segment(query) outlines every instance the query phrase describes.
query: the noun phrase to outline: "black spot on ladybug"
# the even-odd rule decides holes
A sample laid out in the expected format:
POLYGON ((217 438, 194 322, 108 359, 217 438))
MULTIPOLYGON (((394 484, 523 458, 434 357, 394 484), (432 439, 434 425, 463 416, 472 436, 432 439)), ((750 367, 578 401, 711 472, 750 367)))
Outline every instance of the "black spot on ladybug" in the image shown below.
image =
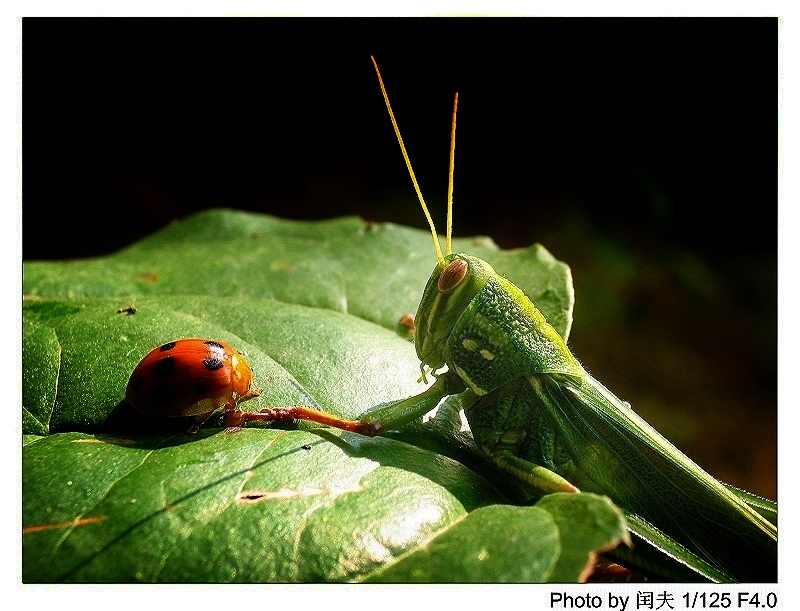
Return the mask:
POLYGON ((201 383, 195 384, 193 389, 194 393, 200 396, 205 396, 207 392, 207 386, 201 383))
POLYGON ((132 390, 137 391, 141 388, 143 381, 143 376, 135 376, 130 379, 129 385, 132 390))
POLYGON ((223 367, 223 361, 218 358, 212 357, 208 357, 203 360, 204 366, 209 370, 214 371, 218 370, 223 367))
POLYGON ((224 349, 222 345, 218 342, 211 340, 209 340, 204 342, 204 344, 210 347, 215 348, 224 349))
POLYGON ((176 343, 177 342, 170 342, 161 346, 160 349, 161 352, 166 352, 171 350, 175 347, 176 343))
POLYGON ((171 356, 160 360, 156 365, 156 369, 157 373, 164 376, 169 375, 174 371, 176 366, 175 359, 171 356))

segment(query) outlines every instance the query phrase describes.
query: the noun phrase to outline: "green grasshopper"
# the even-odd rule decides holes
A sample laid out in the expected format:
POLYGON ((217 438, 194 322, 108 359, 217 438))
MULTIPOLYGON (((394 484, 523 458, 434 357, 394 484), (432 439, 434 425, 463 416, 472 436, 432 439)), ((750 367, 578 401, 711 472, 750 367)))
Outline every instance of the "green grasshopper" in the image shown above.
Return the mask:
POLYGON ((423 379, 430 373, 436 380, 420 395, 391 403, 350 422, 304 406, 264 409, 257 413, 242 414, 243 420, 307 420, 371 436, 398 428, 429 412, 445 397, 458 394, 477 446, 500 468, 538 493, 586 491, 608 495, 625 513, 633 539, 633 549, 618 548, 615 558, 632 567, 661 579, 767 582, 777 581, 777 504, 719 482, 689 459, 581 366, 560 336, 520 288, 496 273, 485 260, 451 251, 453 165, 455 142, 456 93, 452 124, 446 251, 443 255, 436 230, 417 183, 378 68, 373 58, 383 96, 403 155, 432 234, 438 262, 426 286, 415 319, 415 343, 423 379))

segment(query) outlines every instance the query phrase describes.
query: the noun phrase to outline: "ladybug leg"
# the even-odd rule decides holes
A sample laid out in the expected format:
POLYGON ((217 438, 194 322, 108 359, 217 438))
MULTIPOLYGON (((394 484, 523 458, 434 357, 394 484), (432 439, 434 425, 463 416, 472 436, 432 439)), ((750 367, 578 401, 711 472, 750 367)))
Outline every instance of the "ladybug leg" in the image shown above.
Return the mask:
POLYGON ((198 415, 196 419, 194 424, 188 429, 187 434, 196 434, 199 430, 202 425, 214 412, 212 411, 207 413, 198 415))
POLYGON ((262 393, 262 388, 249 389, 247 393, 236 398, 232 398, 225 406, 224 411, 223 421, 226 427, 233 428, 240 427, 247 421, 253 419, 247 417, 245 412, 239 408, 238 404, 251 399, 259 397, 262 393))
POLYGON ((259 388, 253 388, 249 389, 247 393, 243 395, 238 399, 237 403, 249 400, 255 398, 259 397, 262 393, 263 389, 259 388))
POLYGON ((231 408, 226 407, 223 417, 224 425, 229 428, 236 428, 241 427, 245 420, 243 411, 234 404, 231 408))

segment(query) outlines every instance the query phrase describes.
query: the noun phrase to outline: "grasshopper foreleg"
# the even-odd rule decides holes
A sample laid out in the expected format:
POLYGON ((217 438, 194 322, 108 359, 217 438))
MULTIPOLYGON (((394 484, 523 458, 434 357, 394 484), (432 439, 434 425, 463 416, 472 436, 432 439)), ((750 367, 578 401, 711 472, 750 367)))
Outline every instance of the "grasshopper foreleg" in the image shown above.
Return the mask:
POLYGON ((420 394, 389 404, 367 413, 357 420, 346 420, 313 408, 300 406, 266 408, 256 412, 227 412, 225 418, 225 426, 238 426, 249 421, 281 421, 304 420, 369 436, 378 436, 386 431, 399 428, 431 411, 444 397, 464 390, 464 384, 457 375, 446 373, 437 378, 436 382, 420 394))

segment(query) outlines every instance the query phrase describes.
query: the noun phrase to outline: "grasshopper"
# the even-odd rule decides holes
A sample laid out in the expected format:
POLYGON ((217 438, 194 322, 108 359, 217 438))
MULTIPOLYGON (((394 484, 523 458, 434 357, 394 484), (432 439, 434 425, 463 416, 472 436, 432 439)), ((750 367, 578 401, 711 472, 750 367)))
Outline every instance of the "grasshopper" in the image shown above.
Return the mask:
POLYGON ((630 567, 663 580, 773 582, 777 580, 777 504, 722 483, 694 463, 583 368, 557 332, 522 291, 480 258, 451 251, 452 197, 457 99, 455 95, 451 138, 446 253, 442 252, 436 229, 413 172, 377 63, 372 59, 391 121, 433 238, 438 262, 425 288, 415 319, 415 344, 424 381, 429 374, 436 379, 424 392, 369 412, 357 420, 344 420, 304 406, 270 408, 231 416, 233 425, 246 420, 306 420, 370 436, 396 429, 429 412, 445 397, 458 394, 476 444, 495 465, 540 495, 555 492, 592 492, 606 495, 625 512, 634 548, 619 547, 612 555, 630 567))

